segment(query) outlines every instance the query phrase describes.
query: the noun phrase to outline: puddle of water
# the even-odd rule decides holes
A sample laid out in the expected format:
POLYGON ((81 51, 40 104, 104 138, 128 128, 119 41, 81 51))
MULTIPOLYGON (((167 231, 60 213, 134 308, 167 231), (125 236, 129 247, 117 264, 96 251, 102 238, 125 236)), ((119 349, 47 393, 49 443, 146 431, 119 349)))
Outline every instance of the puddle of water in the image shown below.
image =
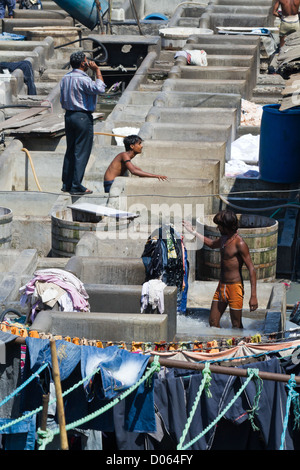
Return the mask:
POLYGON ((232 328, 229 311, 226 311, 223 315, 220 322, 221 328, 211 327, 209 325, 209 309, 188 309, 186 314, 177 314, 177 339, 194 340, 203 337, 207 337, 208 340, 225 337, 237 337, 252 336, 259 333, 262 333, 264 325, 264 318, 259 315, 253 318, 243 316, 243 329, 236 329, 232 328))

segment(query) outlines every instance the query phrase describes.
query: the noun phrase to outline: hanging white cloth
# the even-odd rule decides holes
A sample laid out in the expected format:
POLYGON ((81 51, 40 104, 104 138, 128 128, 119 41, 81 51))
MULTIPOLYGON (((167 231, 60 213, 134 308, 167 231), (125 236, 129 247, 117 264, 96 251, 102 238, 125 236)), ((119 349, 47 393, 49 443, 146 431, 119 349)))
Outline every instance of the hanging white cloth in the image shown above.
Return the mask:
POLYGON ((141 313, 144 313, 146 309, 149 305, 152 306, 152 310, 158 309, 161 314, 164 312, 164 289, 166 285, 162 280, 158 279, 154 279, 148 281, 144 283, 142 287, 141 302, 141 313))

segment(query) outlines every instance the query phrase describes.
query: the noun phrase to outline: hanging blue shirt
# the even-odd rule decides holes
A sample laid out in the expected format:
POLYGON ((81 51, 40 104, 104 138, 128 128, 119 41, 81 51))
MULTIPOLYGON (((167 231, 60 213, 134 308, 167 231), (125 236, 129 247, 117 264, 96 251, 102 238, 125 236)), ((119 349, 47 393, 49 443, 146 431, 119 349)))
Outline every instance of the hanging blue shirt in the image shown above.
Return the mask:
POLYGON ((62 78, 60 85, 60 102, 63 109, 70 111, 83 111, 94 112, 97 100, 97 95, 104 93, 106 86, 101 79, 92 80, 85 72, 79 69, 73 69, 62 78))

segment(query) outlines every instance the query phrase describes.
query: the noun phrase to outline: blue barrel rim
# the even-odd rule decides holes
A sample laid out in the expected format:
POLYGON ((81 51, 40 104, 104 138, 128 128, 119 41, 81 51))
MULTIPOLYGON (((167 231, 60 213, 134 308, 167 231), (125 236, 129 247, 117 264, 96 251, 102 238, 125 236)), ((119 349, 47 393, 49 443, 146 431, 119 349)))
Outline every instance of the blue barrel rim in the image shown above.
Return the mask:
POLYGON ((269 104, 262 106, 263 111, 266 111, 275 114, 298 114, 299 111, 300 113, 300 104, 299 106, 295 106, 292 108, 287 109, 285 110, 281 110, 279 109, 281 105, 282 104, 269 104))
POLYGON ((162 20, 167 21, 168 19, 169 18, 164 15, 160 13, 150 13, 152 14, 148 14, 145 18, 144 16, 144 20, 152 20, 150 19, 158 20, 162 20))

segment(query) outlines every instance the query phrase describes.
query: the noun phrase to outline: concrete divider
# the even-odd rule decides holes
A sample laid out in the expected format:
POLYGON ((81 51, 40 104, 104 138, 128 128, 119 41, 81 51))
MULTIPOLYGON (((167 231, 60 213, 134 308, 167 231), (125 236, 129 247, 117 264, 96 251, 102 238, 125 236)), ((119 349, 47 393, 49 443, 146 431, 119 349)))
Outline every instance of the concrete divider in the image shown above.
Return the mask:
MULTIPOLYGON (((248 3, 244 0, 211 0, 210 4, 211 3, 215 5, 231 5, 229 6, 237 5, 239 6, 244 5, 248 5, 248 3)), ((272 6, 273 1, 271 0, 252 0, 251 3, 252 6, 268 6, 266 5, 272 6)))
POLYGON ((264 332, 266 335, 270 335, 275 332, 277 332, 274 339, 279 339, 283 338, 286 324, 286 290, 285 286, 281 284, 276 284, 272 289, 270 297, 267 306, 265 318, 264 332))
POLYGON ((39 313, 30 328, 41 332, 71 336, 77 336, 92 339, 122 341, 158 341, 163 340, 170 341, 174 340, 176 334, 177 312, 177 288, 166 286, 164 290, 164 312, 160 313, 156 310, 151 313, 141 313, 141 298, 142 286, 84 284, 89 297, 90 307, 91 312, 61 312, 48 310, 39 313))
POLYGON ((40 51, 40 47, 44 49, 44 55, 46 60, 50 59, 54 53, 54 42, 52 37, 48 36, 42 41, 21 41, 9 40, 1 41, 1 57, 6 51, 10 51, 10 53, 16 54, 22 51, 40 51))
POLYGON ((145 281, 145 268, 141 258, 103 257, 99 256, 95 257, 89 256, 82 257, 78 256, 73 256, 67 263, 65 269, 78 277, 84 284, 88 283, 89 284, 130 285, 142 285, 145 281))
POLYGON ((167 85, 162 87, 162 91, 158 93, 152 105, 162 108, 175 108, 179 107, 184 109, 189 108, 199 109, 202 108, 217 108, 236 109, 236 126, 239 126, 241 109, 241 98, 240 94, 220 93, 209 92, 205 93, 202 91, 177 91, 170 89, 173 84, 167 80, 166 81, 167 85))
POLYGON ((225 12, 219 13, 213 11, 210 15, 210 21, 205 23, 204 25, 200 23, 200 27, 208 27, 216 32, 216 26, 231 27, 250 27, 255 28, 273 26, 273 21, 269 14, 261 13, 263 14, 245 14, 241 13, 231 14, 225 12))
POLYGON ((235 140, 237 117, 237 108, 212 108, 208 107, 194 108, 175 107, 163 108, 154 105, 149 111, 146 117, 146 122, 173 123, 177 124, 181 123, 188 124, 186 123, 197 124, 205 124, 212 123, 218 125, 222 125, 226 124, 232 127, 232 140, 235 140))
MULTIPOLYGON (((220 168, 220 160, 205 158, 198 159, 197 157, 191 157, 190 159, 184 158, 162 158, 162 156, 157 154, 156 156, 146 160, 143 156, 137 156, 134 163, 145 171, 156 174, 162 174, 167 176, 172 179, 177 178, 180 174, 180 177, 185 179, 196 178, 202 179, 203 175, 205 175, 207 179, 211 179, 213 183, 213 191, 216 195, 219 191, 220 185, 220 177, 221 173, 220 168)), ((184 146, 182 146, 182 152, 184 155, 184 146)))
POLYGON ((42 333, 46 332, 55 335, 60 335, 74 338, 75 337, 104 341, 118 341, 131 343, 132 341, 153 342, 164 340, 168 341, 168 321, 167 315, 163 314, 135 314, 125 313, 121 314, 101 313, 94 312, 88 313, 74 313, 52 311, 46 310, 39 313, 31 329, 42 333))
MULTIPOLYGON (((42 10, 38 10, 34 11, 34 19, 38 20, 45 19, 57 19, 61 20, 65 18, 70 16, 67 12, 61 9, 62 10, 48 10, 40 9, 42 10)), ((15 9, 13 15, 14 19, 31 19, 33 18, 33 14, 32 10, 22 9, 15 9)))
POLYGON ((205 38, 200 38, 197 36, 191 36, 187 44, 186 49, 191 50, 205 50, 209 62, 211 56, 218 58, 219 64, 221 64, 222 57, 231 56, 240 57, 241 61, 238 65, 242 65, 246 57, 252 57, 254 61, 247 64, 250 66, 255 77, 259 72, 260 66, 260 40, 259 36, 241 36, 243 35, 234 36, 218 34, 205 38))
MULTIPOLYGON (((109 193, 109 204, 113 205, 116 197, 121 197, 120 204, 124 201, 128 210, 131 212, 139 213, 139 217, 138 221, 142 224, 149 224, 151 220, 156 222, 156 224, 165 223, 177 223, 182 220, 184 213, 187 218, 195 211, 199 204, 206 214, 213 208, 212 204, 214 185, 213 180, 206 179, 192 178, 183 179, 179 178, 171 178, 167 181, 161 181, 151 178, 143 178, 141 183, 141 178, 135 177, 117 177, 114 182, 109 193)), ((125 210, 121 206, 120 210, 125 210)))
POLYGON ((248 99, 249 97, 249 91, 253 91, 248 89, 246 80, 214 79, 202 79, 204 80, 196 79, 191 80, 187 79, 167 79, 162 88, 163 91, 191 92, 217 93, 222 94, 224 93, 229 94, 238 94, 242 97, 248 99))
POLYGON ((18 19, 17 18, 9 19, 2 19, 2 32, 17 34, 21 34, 26 37, 29 29, 32 28, 37 27, 69 26, 74 26, 74 21, 72 17, 68 17, 63 19, 29 19, 22 18, 18 19))
POLYGON ((226 141, 219 139, 213 142, 203 141, 193 141, 183 142, 175 139, 173 140, 145 140, 141 157, 145 160, 153 158, 157 155, 159 157, 163 160, 164 159, 180 158, 189 160, 191 158, 208 158, 220 160, 221 172, 224 167, 225 163, 226 141))
POLYGON ((175 135, 177 141, 186 142, 194 141, 201 142, 201 141, 208 142, 213 142, 217 139, 218 140, 223 139, 226 143, 226 160, 230 160, 231 145, 233 133, 231 124, 208 124, 200 123, 199 125, 186 123, 182 124, 172 123, 174 124, 166 123, 152 123, 147 122, 142 127, 140 132, 141 138, 155 141, 156 140, 162 141, 163 140, 171 141, 175 135))
POLYGON ((19 256, 16 257, 13 263, 3 277, 0 283, 0 308, 3 310, 12 307, 12 304, 15 308, 15 304, 19 299, 19 290, 22 286, 24 276, 28 278, 36 267, 38 257, 36 249, 27 249, 19 252, 19 256))
MULTIPOLYGON (((108 259, 116 259, 120 260, 120 273, 124 272, 125 268, 124 265, 128 259, 136 259, 135 264, 139 265, 138 271, 135 265, 135 272, 138 272, 140 277, 137 279, 142 279, 142 269, 140 261, 146 243, 148 238, 157 226, 144 225, 137 222, 134 226, 129 229, 126 237, 108 238, 101 237, 96 232, 89 232, 85 233, 76 246, 75 255, 77 259, 81 257, 85 259, 92 257, 96 259, 105 253, 108 259)), ((187 249, 189 264, 189 281, 192 282, 195 280, 196 252, 196 246, 192 244, 187 243, 184 237, 184 242, 187 249)), ((180 234, 182 230, 182 221, 174 224, 174 229, 180 234)), ((75 261, 75 269, 80 269, 75 261)), ((129 279, 134 274, 127 273, 129 279)))

